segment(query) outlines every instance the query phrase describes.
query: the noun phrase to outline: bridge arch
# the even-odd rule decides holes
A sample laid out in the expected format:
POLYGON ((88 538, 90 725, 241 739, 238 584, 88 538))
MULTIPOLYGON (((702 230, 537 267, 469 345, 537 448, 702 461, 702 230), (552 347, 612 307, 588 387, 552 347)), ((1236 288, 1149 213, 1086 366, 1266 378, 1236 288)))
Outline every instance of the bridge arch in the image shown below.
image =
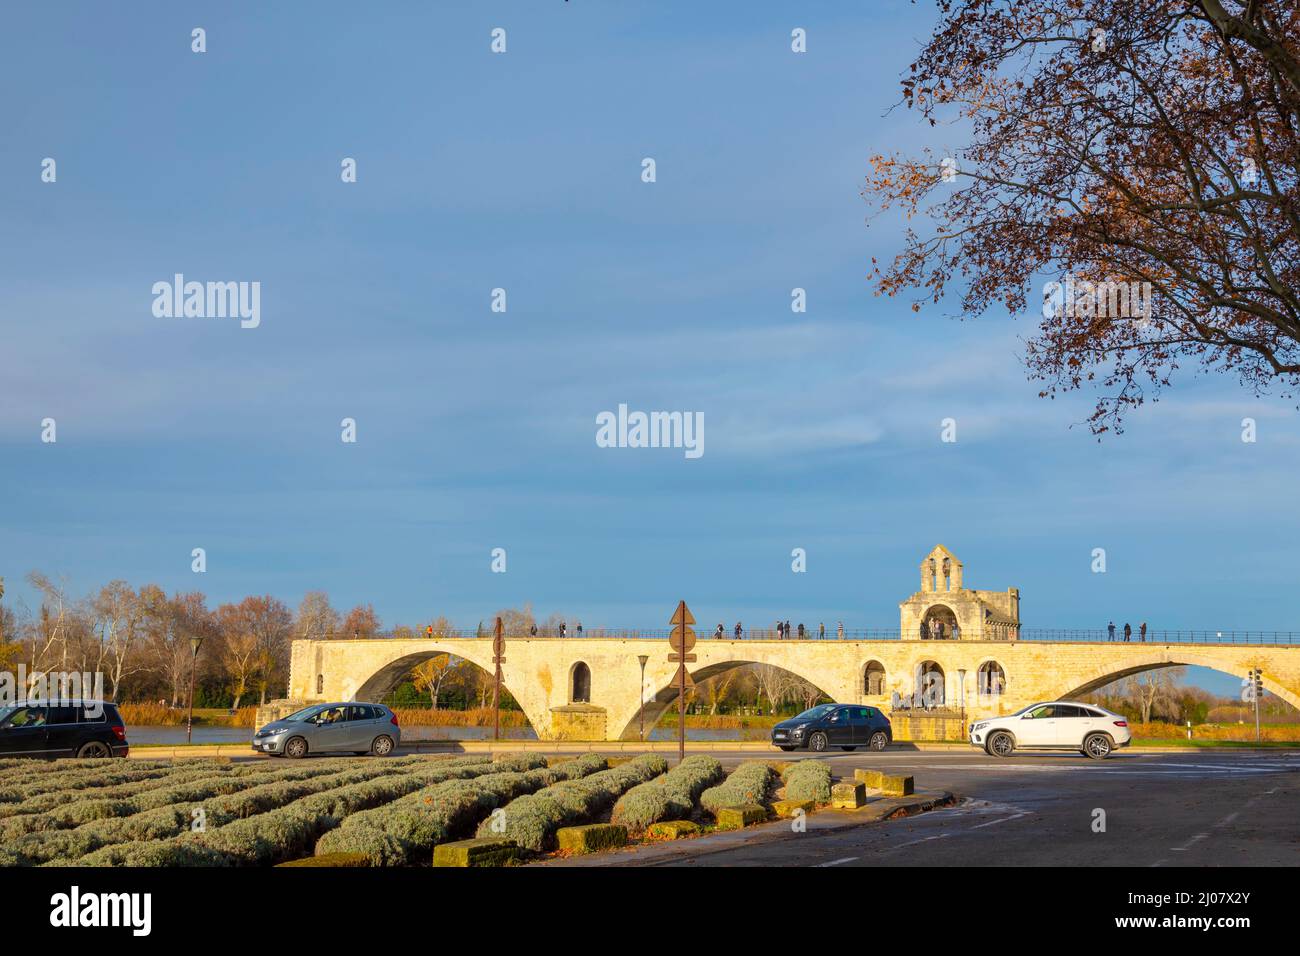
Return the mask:
POLYGON ((1069 689, 1057 695, 1057 699, 1070 699, 1090 693, 1118 680, 1147 671, 1180 666, 1198 666, 1240 678, 1253 666, 1260 666, 1263 672, 1262 682, 1265 689, 1293 706, 1300 708, 1300 691, 1290 688, 1279 680, 1276 674, 1270 672, 1267 648, 1260 648, 1259 662, 1244 661, 1244 666, 1239 670, 1229 669, 1222 656, 1197 650, 1194 645, 1179 647, 1171 645, 1157 645, 1148 656, 1135 660, 1130 656, 1120 668, 1113 665, 1099 665, 1085 671, 1081 678, 1076 675, 1069 683, 1069 689))
MULTIPOLYGON (((370 702, 379 702, 393 691, 411 670, 428 660, 442 654, 464 661, 469 665, 485 672, 490 676, 494 674, 489 652, 488 659, 477 660, 470 656, 435 645, 413 652, 399 653, 381 665, 367 678, 363 680, 349 699, 370 702)), ((512 693, 503 675, 502 690, 508 692, 518 701, 527 721, 534 731, 538 731, 536 715, 529 713, 518 696, 512 693)))
MULTIPOLYGON (((643 714, 647 739, 660 718, 672 707, 676 707, 679 694, 676 680, 671 680, 652 693, 647 692, 644 702, 639 710, 634 711, 631 719, 622 728, 618 739, 629 740, 638 739, 643 714)), ((769 666, 804 681, 813 687, 819 695, 834 700, 834 695, 830 694, 818 683, 792 669, 760 660, 746 659, 737 659, 712 663, 689 671, 692 680, 697 684, 747 665, 769 666)))

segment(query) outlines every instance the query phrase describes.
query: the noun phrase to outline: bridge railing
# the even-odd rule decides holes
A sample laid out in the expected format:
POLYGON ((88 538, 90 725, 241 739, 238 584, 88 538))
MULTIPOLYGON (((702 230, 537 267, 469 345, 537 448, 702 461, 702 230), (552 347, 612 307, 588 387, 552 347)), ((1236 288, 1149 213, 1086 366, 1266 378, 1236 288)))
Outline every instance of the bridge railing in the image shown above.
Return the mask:
MULTIPOLYGON (((1148 630, 1145 637, 1135 628, 1128 639, 1128 643, 1229 644, 1254 645, 1300 645, 1300 632, 1269 630, 1148 630)), ((1106 628, 1063 628, 1002 626, 990 632, 986 639, 1051 642, 1125 643, 1122 627, 1117 627, 1113 639, 1106 628)), ((827 627, 824 637, 817 627, 806 627, 801 638, 795 626, 790 641, 845 640, 866 641, 901 640, 898 628, 846 628, 843 632, 827 627)), ((579 629, 575 626, 565 628, 564 637, 571 639, 583 638, 666 641, 671 630, 667 628, 616 628, 596 627, 579 629)), ((446 629, 433 634, 432 639, 491 639, 490 631, 476 629, 446 629)), ((782 640, 774 628, 742 628, 741 640, 782 640)), ((507 633, 507 639, 534 638, 560 638, 559 628, 538 626, 536 633, 507 633)), ((389 632, 376 635, 381 638, 407 637, 426 638, 427 634, 422 630, 417 632, 389 632)), ((717 631, 696 625, 697 638, 702 641, 714 638, 717 631)), ((724 629, 722 639, 735 640, 735 627, 724 629)), ((919 633, 908 640, 923 639, 919 633)), ((334 634, 337 639, 346 635, 334 634)))

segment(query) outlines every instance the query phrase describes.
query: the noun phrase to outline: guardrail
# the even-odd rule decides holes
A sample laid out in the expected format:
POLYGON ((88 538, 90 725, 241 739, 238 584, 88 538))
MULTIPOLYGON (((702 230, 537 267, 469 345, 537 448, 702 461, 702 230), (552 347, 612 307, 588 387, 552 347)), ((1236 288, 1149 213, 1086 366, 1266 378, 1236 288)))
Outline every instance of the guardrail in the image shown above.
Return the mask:
MULTIPOLYGON (((1267 630, 1216 630, 1148 630, 1144 638, 1137 629, 1127 638, 1127 643, 1188 644, 1300 645, 1300 632, 1267 630)), ((795 626, 793 636, 783 639, 774 628, 744 628, 738 638, 733 628, 724 630, 720 638, 728 640, 787 640, 793 643, 823 640, 881 641, 903 639, 897 628, 847 628, 842 632, 828 628, 823 636, 818 628, 806 628, 801 637, 795 626)), ((1112 638, 1106 628, 1051 628, 1022 626, 1018 628, 1000 627, 988 640, 1016 640, 1028 642, 1126 643, 1121 626, 1112 638)), ((671 630, 667 628, 566 628, 564 634, 554 627, 538 627, 535 633, 507 633, 506 640, 529 639, 606 639, 667 641, 671 630)), ((409 638, 490 640, 491 634, 483 629, 448 629, 429 636, 426 632, 378 634, 379 639, 409 638)), ((718 637, 716 631, 696 627, 697 639, 703 642, 718 637)), ((908 640, 928 640, 919 634, 908 640)), ((343 639, 345 635, 329 635, 336 639, 343 639)))

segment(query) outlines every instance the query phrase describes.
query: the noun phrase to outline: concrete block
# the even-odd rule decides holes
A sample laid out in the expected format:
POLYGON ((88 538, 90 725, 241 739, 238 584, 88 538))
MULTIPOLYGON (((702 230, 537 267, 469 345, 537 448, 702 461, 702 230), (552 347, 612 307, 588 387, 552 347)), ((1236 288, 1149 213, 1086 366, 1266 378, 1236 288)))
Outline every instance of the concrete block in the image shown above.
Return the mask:
POLYGON ((884 774, 880 771, 867 769, 855 769, 855 779, 864 783, 867 788, 874 789, 879 789, 884 774))
POLYGON ((688 836, 695 836, 701 831, 698 825, 689 821, 661 821, 648 827, 645 834, 648 839, 661 840, 673 840, 688 836))
POLYGON ((756 804, 744 804, 740 806, 721 808, 717 811, 716 820, 719 829, 739 829, 752 824, 766 821, 767 813, 765 808, 756 804))
POLYGON ((609 824, 593 824, 562 828, 556 832, 559 850, 577 854, 583 854, 625 845, 627 841, 627 828, 621 825, 609 824))
POLYGON ((816 807, 815 801, 810 799, 802 800, 792 800, 775 801, 772 806, 778 817, 785 818, 795 817, 797 811, 801 810, 805 813, 811 813, 816 807))
POLYGON ((857 809, 865 804, 865 784, 861 781, 839 783, 832 787, 831 796, 831 804, 832 808, 857 809))
POLYGON ((433 867, 463 867, 498 866, 516 860, 520 853, 515 841, 502 838, 476 838, 438 845, 434 848, 433 867))
POLYGON ((912 775, 902 775, 898 776, 884 775, 879 788, 881 793, 888 796, 906 796, 914 793, 914 781, 912 775))

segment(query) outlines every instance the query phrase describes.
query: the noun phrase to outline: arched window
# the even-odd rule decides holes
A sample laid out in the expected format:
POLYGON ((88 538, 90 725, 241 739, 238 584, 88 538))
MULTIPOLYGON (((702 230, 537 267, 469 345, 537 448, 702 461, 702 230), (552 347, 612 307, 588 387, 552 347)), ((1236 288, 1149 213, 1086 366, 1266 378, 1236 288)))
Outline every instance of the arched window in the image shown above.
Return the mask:
POLYGON ((936 604, 927 609, 921 623, 921 639, 954 639, 957 635, 957 618, 952 609, 942 604, 936 604))
POLYGON ((591 675, 589 667, 583 662, 579 662, 574 665, 571 674, 571 687, 570 702, 575 703, 589 703, 591 694, 591 675))
POLYGON ((1004 692, 1006 680, 1005 673, 999 664, 994 661, 989 661, 979 666, 977 682, 977 693, 981 695, 1000 695, 1004 692))
POLYGON ((886 674, 883 665, 878 661, 873 660, 866 665, 864 676, 864 693, 868 696, 885 695, 885 680, 886 674))
POLYGON ((944 672, 938 663, 932 660, 926 660, 917 665, 915 678, 914 705, 927 709, 942 707, 946 702, 945 677, 944 672))

